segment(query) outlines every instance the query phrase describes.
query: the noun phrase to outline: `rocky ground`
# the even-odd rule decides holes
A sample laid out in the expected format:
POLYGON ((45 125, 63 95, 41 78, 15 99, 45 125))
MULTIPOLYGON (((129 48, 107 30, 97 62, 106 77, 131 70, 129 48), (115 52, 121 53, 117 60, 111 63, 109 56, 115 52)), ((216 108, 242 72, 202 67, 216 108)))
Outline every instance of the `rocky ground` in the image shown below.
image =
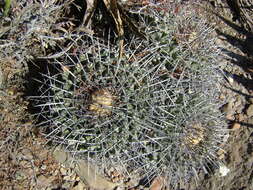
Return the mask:
MULTIPOLYGON (((101 189, 101 187, 108 187, 108 189, 147 189, 156 190, 165 189, 162 184, 161 180, 155 179, 150 187, 144 187, 140 185, 133 179, 124 181, 125 187, 117 187, 117 183, 122 181, 121 176, 113 171, 108 172, 106 179, 97 177, 93 179, 88 176, 84 166, 81 162, 76 162, 72 165, 71 158, 63 152, 48 147, 46 139, 42 137, 37 129, 33 127, 33 122, 32 117, 27 110, 28 103, 25 98, 23 80, 22 68, 14 67, 14 60, 7 58, 1 58, 0 83, 0 174, 0 189, 55 189, 77 190, 88 189, 101 189)), ((220 159, 224 161, 224 167, 228 172, 223 177, 221 171, 217 171, 213 174, 208 176, 200 176, 200 180, 197 185, 195 182, 182 185, 182 189, 189 190, 253 190, 253 79, 253 42, 252 32, 243 30, 240 26, 241 23, 231 22, 231 16, 226 10, 215 5, 211 12, 204 13, 210 15, 210 22, 217 23, 216 33, 217 37, 217 42, 223 47, 222 50, 224 54, 224 74, 227 81, 222 87, 223 93, 220 97, 228 102, 220 109, 224 113, 229 124, 228 130, 230 131, 228 142, 220 153, 220 159)))

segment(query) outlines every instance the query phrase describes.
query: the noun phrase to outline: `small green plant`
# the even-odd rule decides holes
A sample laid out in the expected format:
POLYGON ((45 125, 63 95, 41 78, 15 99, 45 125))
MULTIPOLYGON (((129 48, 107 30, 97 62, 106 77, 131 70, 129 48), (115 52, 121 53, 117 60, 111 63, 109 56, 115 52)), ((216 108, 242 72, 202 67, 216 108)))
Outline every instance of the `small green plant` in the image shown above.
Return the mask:
POLYGON ((4 16, 7 16, 11 6, 11 0, 5 0, 4 14, 4 16))

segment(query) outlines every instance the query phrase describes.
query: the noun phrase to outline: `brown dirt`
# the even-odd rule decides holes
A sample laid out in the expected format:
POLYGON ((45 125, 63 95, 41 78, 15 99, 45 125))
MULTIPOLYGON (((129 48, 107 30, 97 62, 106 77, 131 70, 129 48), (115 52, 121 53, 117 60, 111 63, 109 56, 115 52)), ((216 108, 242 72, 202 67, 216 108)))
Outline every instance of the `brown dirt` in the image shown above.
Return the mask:
MULTIPOLYGON (((24 73, 22 69, 16 67, 14 60, 1 58, 0 62, 3 75, 3 83, 0 79, 0 116, 0 189, 85 189, 85 185, 82 185, 77 176, 66 169, 52 157, 50 149, 46 145, 46 140, 37 133, 33 126, 33 121, 27 110, 27 103, 23 96, 24 89, 23 86, 24 82, 22 78, 24 73)), ((228 101, 228 106, 224 111, 227 117, 231 131, 228 143, 223 154, 221 152, 221 158, 230 170, 227 176, 221 177, 216 174, 208 176, 200 176, 202 179, 197 186, 194 182, 185 186, 184 190, 253 190, 253 114, 251 110, 253 103, 253 86, 252 88, 253 65, 252 52, 249 51, 249 33, 246 34, 238 30, 233 24, 239 25, 239 23, 229 22, 231 16, 226 9, 220 9, 218 5, 214 9, 218 13, 222 12, 223 15, 217 15, 211 14, 212 21, 217 23, 217 30, 219 42, 226 47, 224 50, 227 54, 227 60, 224 61, 226 65, 225 69, 228 75, 229 82, 224 89, 224 96, 228 101)))
POLYGON ((226 115, 227 120, 229 124, 230 136, 221 158, 230 171, 226 176, 222 177, 216 175, 205 176, 198 186, 191 189, 225 190, 252 190, 253 188, 253 137, 253 115, 252 111, 253 97, 253 79, 252 81, 253 74, 252 69, 253 65, 253 61, 252 57, 253 53, 249 47, 252 47, 252 41, 248 41, 253 35, 252 31, 243 28, 243 23, 232 21, 232 15, 225 2, 215 1, 220 3, 218 3, 207 12, 212 22, 216 23, 216 29, 218 41, 223 48, 225 58, 224 61, 224 71, 227 77, 227 82, 223 88, 223 93, 222 97, 226 99, 228 103, 225 106, 225 110, 223 110, 226 115))

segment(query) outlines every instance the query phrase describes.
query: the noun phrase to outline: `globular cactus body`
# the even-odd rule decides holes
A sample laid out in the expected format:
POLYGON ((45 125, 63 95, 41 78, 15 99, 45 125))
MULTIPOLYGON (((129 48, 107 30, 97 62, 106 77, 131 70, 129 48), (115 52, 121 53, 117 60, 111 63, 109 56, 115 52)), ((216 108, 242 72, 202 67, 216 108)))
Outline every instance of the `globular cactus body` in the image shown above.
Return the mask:
POLYGON ((169 183, 175 187, 180 179, 184 180, 194 175, 201 169, 207 170, 208 164, 217 162, 216 154, 225 134, 224 128, 225 124, 219 111, 221 104, 218 98, 219 92, 219 85, 221 78, 216 61, 218 52, 214 44, 208 37, 208 28, 204 25, 193 33, 196 39, 185 42, 179 42, 174 32, 167 23, 172 21, 167 17, 146 30, 150 37, 149 41, 137 40, 125 48, 125 58, 117 62, 117 50, 93 37, 89 37, 85 41, 81 41, 81 45, 73 54, 67 53, 55 63, 61 67, 57 75, 45 75, 44 87, 45 91, 42 94, 42 115, 50 125, 50 131, 47 135, 50 139, 65 145, 67 149, 94 163, 103 168, 121 168, 121 172, 125 174, 132 174, 136 172, 145 176, 162 175, 169 178, 169 183), (190 49, 186 46, 192 43, 199 43, 190 49))

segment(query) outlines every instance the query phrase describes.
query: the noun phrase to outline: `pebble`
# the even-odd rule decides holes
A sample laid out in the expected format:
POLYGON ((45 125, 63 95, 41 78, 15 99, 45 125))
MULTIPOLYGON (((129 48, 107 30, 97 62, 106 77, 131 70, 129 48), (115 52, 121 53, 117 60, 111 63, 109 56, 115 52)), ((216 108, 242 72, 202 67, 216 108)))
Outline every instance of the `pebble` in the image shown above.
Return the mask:
POLYGON ((75 187, 70 190, 84 190, 86 186, 83 182, 80 181, 75 187))
POLYGON ((152 182, 150 189, 151 190, 161 190, 164 186, 165 179, 161 177, 156 177, 152 182))
POLYGON ((67 169, 63 168, 60 168, 60 171, 63 176, 67 175, 67 169))
POLYGON ((59 172, 57 171, 59 170, 55 170, 53 174, 53 176, 57 176, 59 172))
POLYGON ((229 133, 225 134, 223 137, 223 141, 224 143, 228 141, 230 135, 229 134, 229 133))
POLYGON ((234 111, 232 109, 234 105, 234 102, 233 101, 229 101, 228 103, 222 106, 221 111, 224 113, 229 114, 233 114, 230 112, 234 111))
POLYGON ((112 182, 114 183, 119 182, 119 177, 117 176, 118 177, 113 177, 112 182))
POLYGON ((25 168, 26 168, 30 165, 28 161, 24 160, 21 160, 19 163, 19 165, 25 168))
MULTIPOLYGON (((238 97, 237 95, 236 100, 234 103, 234 107, 237 108, 242 106, 243 107, 244 107, 242 101, 241 97, 239 95, 238 97)), ((237 111, 239 110, 237 109, 236 109, 237 111)))
POLYGON ((53 179, 48 178, 43 175, 39 175, 37 178, 37 183, 38 187, 42 188, 43 186, 44 188, 50 186, 50 184, 52 180, 53 179))
POLYGON ((61 184, 61 189, 65 189, 63 190, 67 189, 67 190, 71 189, 72 184, 71 184, 68 182, 63 182, 65 183, 61 184))
POLYGON ((39 155, 41 160, 48 160, 48 156, 49 154, 48 150, 44 149, 46 150, 41 150, 39 155))
POLYGON ((222 154, 217 157, 221 160, 223 160, 225 158, 225 154, 222 154))
POLYGON ((219 172, 221 177, 223 177, 227 175, 230 171, 230 170, 227 166, 223 165, 220 165, 219 172))
POLYGON ((41 168, 42 170, 46 170, 47 166, 46 165, 42 165, 41 168))
POLYGON ((238 114, 236 119, 240 122, 242 122, 248 117, 246 115, 241 113, 242 114, 238 114))
POLYGON ((247 121, 248 123, 253 125, 253 116, 251 119, 250 117, 247 121))
POLYGON ((66 181, 71 181, 71 176, 70 176, 67 175, 62 178, 66 181))
POLYGON ((236 130, 240 129, 241 125, 238 123, 234 123, 231 127, 232 130, 236 130))
POLYGON ((80 181, 80 177, 78 176, 77 175, 75 180, 77 181, 80 181))
POLYGON ((37 167, 35 167, 34 170, 36 173, 40 171, 41 170, 37 167))
POLYGON ((26 177, 26 176, 23 172, 19 171, 18 170, 15 174, 15 179, 21 181, 23 181, 26 177))
POLYGON ((76 177, 75 173, 72 173, 71 176, 71 181, 76 181, 76 177))
POLYGON ((26 174, 31 177, 32 176, 34 176, 34 170, 31 168, 30 168, 26 170, 26 174))
POLYGON ((224 100, 226 99, 226 96, 223 94, 222 93, 219 97, 219 99, 223 101, 224 100))
POLYGON ((234 84, 234 80, 232 76, 228 76, 227 79, 230 85, 233 85, 234 84))
POLYGON ((226 117, 227 120, 234 120, 235 119, 233 114, 227 114, 226 117))
POLYGON ((226 154, 225 150, 221 149, 220 148, 217 152, 218 158, 221 160, 225 158, 225 152, 226 154))
MULTIPOLYGON (((133 187, 134 188, 129 188, 129 190, 137 190, 137 188, 133 187)), ((118 190, 118 189, 117 188, 117 190, 118 190)))
POLYGON ((252 117, 253 115, 253 104, 252 104, 247 108, 246 112, 247 116, 252 117))

